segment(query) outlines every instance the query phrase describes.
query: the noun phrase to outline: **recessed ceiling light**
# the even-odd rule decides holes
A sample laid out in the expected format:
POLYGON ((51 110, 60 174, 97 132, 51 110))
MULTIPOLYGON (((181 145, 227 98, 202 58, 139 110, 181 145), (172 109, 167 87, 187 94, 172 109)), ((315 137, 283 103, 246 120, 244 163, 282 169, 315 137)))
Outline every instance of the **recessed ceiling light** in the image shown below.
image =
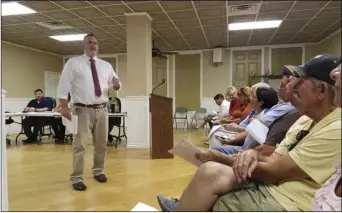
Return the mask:
POLYGON ((69 35, 65 35, 49 36, 49 37, 56 40, 61 41, 82 41, 86 35, 87 34, 71 34, 69 35))
POLYGON ((1 3, 1 16, 19 15, 28 14, 36 13, 36 11, 23 5, 16 2, 3 2, 5 3, 1 3))
POLYGON ((270 21, 259 21, 251 22, 233 23, 229 24, 228 27, 229 31, 240 30, 245 30, 258 29, 275 28, 279 27, 282 22, 282 20, 274 20, 270 21))

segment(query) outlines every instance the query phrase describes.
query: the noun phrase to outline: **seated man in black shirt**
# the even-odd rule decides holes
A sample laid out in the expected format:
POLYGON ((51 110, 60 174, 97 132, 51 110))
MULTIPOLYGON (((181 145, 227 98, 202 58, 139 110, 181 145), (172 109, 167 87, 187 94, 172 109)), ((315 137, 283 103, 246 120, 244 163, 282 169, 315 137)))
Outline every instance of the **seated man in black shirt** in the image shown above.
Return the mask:
MULTIPOLYGON (((22 124, 25 134, 28 138, 22 142, 26 143, 32 143, 37 141, 38 132, 48 120, 51 120, 51 118, 38 117, 32 116, 30 116, 23 119, 22 124), (33 126, 34 128, 32 133, 31 127, 33 126)), ((51 111, 53 107, 54 104, 52 100, 48 98, 45 98, 42 89, 38 89, 34 91, 34 92, 36 99, 31 100, 28 104, 27 107, 24 108, 24 112, 40 112, 51 111)))

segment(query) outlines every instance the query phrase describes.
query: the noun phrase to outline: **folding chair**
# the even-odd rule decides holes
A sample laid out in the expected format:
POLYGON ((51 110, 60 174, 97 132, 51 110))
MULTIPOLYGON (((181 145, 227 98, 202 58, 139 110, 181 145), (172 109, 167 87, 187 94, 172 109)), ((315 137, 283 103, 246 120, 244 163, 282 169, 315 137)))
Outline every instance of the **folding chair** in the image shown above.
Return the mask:
POLYGON ((174 121, 176 125, 176 129, 178 128, 177 123, 178 123, 177 120, 184 120, 183 126, 184 125, 185 127, 185 123, 187 128, 188 128, 188 118, 187 114, 188 110, 186 107, 177 107, 175 111, 174 117, 174 121))

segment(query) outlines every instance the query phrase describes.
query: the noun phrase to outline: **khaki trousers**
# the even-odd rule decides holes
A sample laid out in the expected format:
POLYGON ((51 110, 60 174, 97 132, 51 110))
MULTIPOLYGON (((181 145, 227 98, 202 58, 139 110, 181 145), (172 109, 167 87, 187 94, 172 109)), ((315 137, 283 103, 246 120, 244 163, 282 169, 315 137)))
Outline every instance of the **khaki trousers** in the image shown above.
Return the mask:
POLYGON ((93 142, 94 150, 93 166, 92 171, 94 176, 104 173, 104 163, 106 154, 107 146, 108 122, 108 112, 107 108, 102 108, 96 109, 77 106, 73 106, 73 115, 78 115, 78 128, 77 133, 74 137, 72 148, 73 158, 73 172, 70 178, 73 184, 83 181, 84 157, 88 143, 89 133, 91 133, 93 142))

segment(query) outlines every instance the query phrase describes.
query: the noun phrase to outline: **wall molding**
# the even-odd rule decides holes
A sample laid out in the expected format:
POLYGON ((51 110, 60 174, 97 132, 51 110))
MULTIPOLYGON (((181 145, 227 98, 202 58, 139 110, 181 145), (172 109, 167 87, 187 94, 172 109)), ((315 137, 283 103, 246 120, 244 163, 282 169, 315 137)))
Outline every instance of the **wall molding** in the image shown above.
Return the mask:
POLYGON ((26 47, 28 46, 21 45, 6 41, 2 40, 1 42, 7 44, 21 48, 30 50, 38 52, 47 54, 56 56, 60 57, 64 59, 64 57, 65 56, 61 55, 54 53, 50 52, 37 49, 30 47, 26 47))

